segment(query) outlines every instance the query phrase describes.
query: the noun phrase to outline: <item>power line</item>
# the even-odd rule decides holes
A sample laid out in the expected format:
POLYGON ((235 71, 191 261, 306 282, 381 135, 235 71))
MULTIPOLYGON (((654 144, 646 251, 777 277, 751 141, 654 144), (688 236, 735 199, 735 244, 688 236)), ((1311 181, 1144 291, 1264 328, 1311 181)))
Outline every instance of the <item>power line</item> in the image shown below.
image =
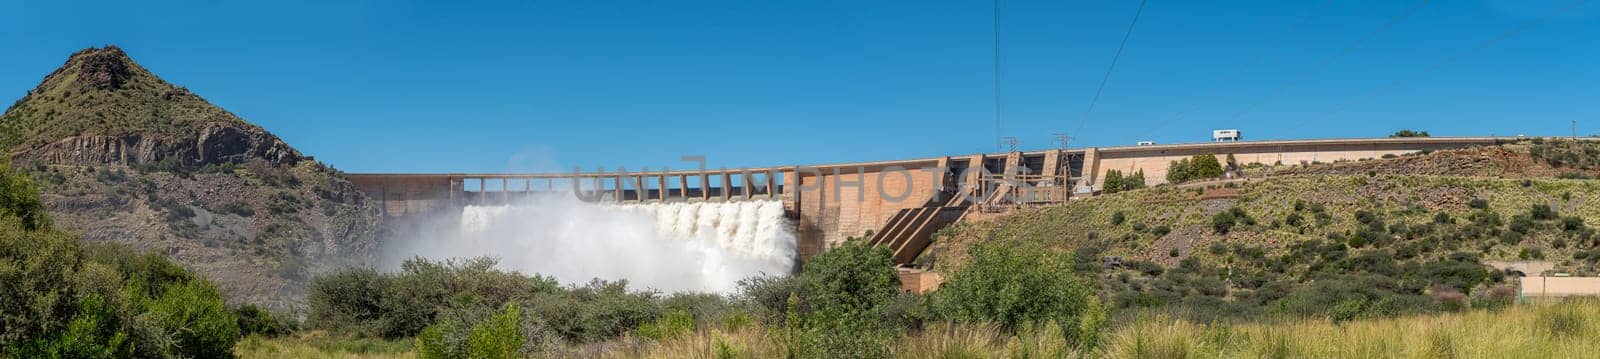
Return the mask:
POLYGON ((1312 70, 1304 76, 1297 77, 1275 88, 1265 96, 1250 104, 1233 115, 1231 119, 1238 119, 1251 112, 1260 106, 1275 99, 1294 87, 1301 81, 1317 75, 1338 60, 1352 53, 1374 38, 1426 7, 1430 0, 1421 0, 1401 13, 1391 18, 1376 28, 1344 47, 1340 51, 1318 63, 1312 70))
POLYGON ((1092 112, 1101 96, 1106 85, 1117 64, 1146 5, 1147 0, 1141 0, 1139 6, 1124 35, 1115 54, 1098 87, 1086 111, 1085 111, 1078 127, 1073 133, 1081 131, 1089 116, 1092 112))

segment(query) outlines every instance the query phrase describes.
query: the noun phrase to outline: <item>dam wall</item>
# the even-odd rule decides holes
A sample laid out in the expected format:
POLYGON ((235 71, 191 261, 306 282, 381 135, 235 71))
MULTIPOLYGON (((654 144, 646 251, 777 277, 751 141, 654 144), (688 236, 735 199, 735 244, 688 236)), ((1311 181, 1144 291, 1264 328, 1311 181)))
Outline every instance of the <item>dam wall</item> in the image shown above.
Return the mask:
POLYGON ((1169 164, 1173 161, 1197 155, 1210 154, 1218 157, 1219 162, 1226 163, 1226 157, 1232 154, 1239 165, 1259 164, 1268 165, 1298 165, 1379 158, 1389 155, 1402 155, 1417 152, 1496 144, 1498 139, 1489 137, 1466 138, 1397 138, 1229 142, 1169 145, 1097 148, 1096 169, 1091 172, 1092 187, 1098 189, 1103 183, 1105 173, 1110 170, 1118 170, 1127 173, 1143 170, 1146 176, 1146 184, 1153 185, 1165 183, 1169 164))
POLYGON ((1424 151, 1497 144, 1513 138, 1475 137, 1259 141, 1111 147, 984 154, 889 161, 717 170, 614 172, 446 174, 353 173, 346 176, 381 207, 386 217, 399 219, 443 211, 456 211, 468 204, 503 203, 540 192, 555 191, 573 192, 582 200, 605 202, 739 201, 754 199, 781 199, 787 217, 794 223, 799 257, 802 261, 853 236, 892 246, 901 265, 911 261, 927 245, 932 233, 949 221, 964 218, 966 212, 995 212, 1013 208, 1060 203, 1075 195, 1090 195, 1099 189, 1108 170, 1144 171, 1149 185, 1164 183, 1169 162, 1199 154, 1217 155, 1220 161, 1231 153, 1240 164, 1293 164, 1357 160, 1424 151))

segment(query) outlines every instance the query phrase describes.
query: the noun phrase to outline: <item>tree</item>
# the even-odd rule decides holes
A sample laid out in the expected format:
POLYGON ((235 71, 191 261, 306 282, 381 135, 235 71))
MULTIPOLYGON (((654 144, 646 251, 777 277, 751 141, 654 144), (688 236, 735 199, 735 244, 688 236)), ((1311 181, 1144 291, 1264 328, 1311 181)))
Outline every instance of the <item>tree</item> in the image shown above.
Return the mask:
POLYGON ((815 346, 816 353, 802 353, 802 357, 886 357, 888 348, 897 329, 889 323, 894 300, 899 294, 899 282, 890 251, 882 246, 874 246, 858 240, 851 241, 816 256, 802 269, 803 287, 801 294, 810 311, 798 324, 790 319, 788 326, 809 334, 815 346))
POLYGON ((1120 192, 1124 186, 1122 173, 1118 170, 1108 170, 1102 185, 1102 189, 1104 193, 1109 194, 1120 192))
POLYGON ((1390 138, 1400 138, 1423 137, 1432 137, 1427 131, 1415 131, 1408 129, 1404 129, 1395 132, 1389 135, 1390 138))
POLYGON ((868 313, 875 314, 898 293, 899 284, 891 254, 887 248, 880 246, 872 246, 863 241, 848 241, 843 245, 818 255, 806 264, 802 274, 804 301, 813 312, 830 312, 834 314, 857 314, 868 313))
POLYGON ((1188 158, 1184 158, 1178 160, 1172 161, 1169 165, 1168 171, 1166 177, 1169 183, 1179 183, 1184 182, 1192 178, 1190 171, 1190 162, 1188 158))
POLYGON ((1214 154, 1199 154, 1191 157, 1189 163, 1190 179, 1212 179, 1221 177, 1224 173, 1223 167, 1214 154))
POLYGON ((1058 324, 1072 342, 1082 347, 1091 347, 1104 326, 1104 312, 1092 288, 1074 272, 1072 260, 1068 255, 1057 254, 1029 242, 988 242, 970 246, 970 262, 957 270, 934 296, 935 312, 951 320, 960 321, 998 323, 1005 331, 1014 331, 1032 324, 1058 324))
POLYGON ((239 333, 236 318, 224 305, 215 285, 193 274, 159 254, 144 254, 119 244, 79 242, 80 236, 54 228, 40 203, 36 191, 26 177, 0 163, 0 357, 32 358, 37 357, 95 358, 104 357, 210 357, 229 356, 239 333))
POLYGON ((1141 169, 1129 176, 1124 178, 1123 182, 1125 190, 1129 190, 1138 189, 1146 187, 1145 175, 1143 170, 1141 169))

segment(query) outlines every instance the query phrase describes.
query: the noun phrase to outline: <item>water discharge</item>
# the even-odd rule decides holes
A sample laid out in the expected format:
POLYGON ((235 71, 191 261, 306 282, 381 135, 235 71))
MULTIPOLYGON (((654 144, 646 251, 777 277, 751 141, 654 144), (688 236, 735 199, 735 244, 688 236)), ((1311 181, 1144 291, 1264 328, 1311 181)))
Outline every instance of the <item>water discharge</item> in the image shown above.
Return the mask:
POLYGON ((667 291, 732 292, 740 279, 763 274, 780 275, 791 271, 795 253, 795 237, 780 201, 619 204, 599 204, 580 201, 570 195, 548 195, 511 205, 465 206, 456 224, 441 223, 429 234, 395 243, 401 253, 435 259, 487 256, 498 258, 501 268, 553 276, 566 283, 579 283, 594 279, 627 279, 631 286, 667 291))

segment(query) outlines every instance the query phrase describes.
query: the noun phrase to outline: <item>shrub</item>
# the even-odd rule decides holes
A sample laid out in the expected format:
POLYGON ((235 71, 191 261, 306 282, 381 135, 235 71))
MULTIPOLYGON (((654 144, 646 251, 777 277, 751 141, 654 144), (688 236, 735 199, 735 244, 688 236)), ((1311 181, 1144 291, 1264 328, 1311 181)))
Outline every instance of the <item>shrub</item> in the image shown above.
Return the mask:
POLYGON ((1190 161, 1190 174, 1197 179, 1209 179, 1221 177, 1224 173, 1223 167, 1214 154, 1200 154, 1192 157, 1190 161))
POLYGON ((899 289, 899 282, 889 250, 881 246, 872 246, 862 241, 851 241, 816 256, 806 264, 802 274, 804 300, 813 312, 820 312, 826 315, 874 315, 882 312, 884 304, 894 297, 899 289))
POLYGON ((671 339, 693 332, 695 329, 695 320, 687 311, 679 309, 670 311, 665 315, 659 318, 654 321, 641 326, 636 331, 639 336, 659 341, 671 339))
POLYGON ((1394 138, 1417 137, 1430 137, 1430 134, 1426 131, 1416 131, 1405 129, 1394 132, 1388 136, 1394 138))
POLYGON ((521 322, 522 316, 517 304, 507 304, 504 310, 494 315, 486 321, 472 328, 468 341, 468 357, 490 359, 510 359, 522 357, 521 352, 525 339, 521 330, 521 322))
POLYGON ((1233 207, 1228 210, 1220 212, 1212 216, 1211 221, 1211 225, 1214 232, 1218 234, 1226 234, 1230 232, 1235 225, 1242 223, 1248 225, 1252 225, 1256 222, 1241 208, 1237 207, 1233 207))
POLYGON ((176 352, 185 357, 210 358, 230 356, 235 342, 239 337, 239 331, 236 320, 224 306, 215 286, 204 280, 192 280, 182 284, 171 286, 164 294, 148 304, 147 309, 162 327, 177 329, 174 334, 176 352))
POLYGON ((1488 208, 1488 201, 1484 199, 1479 198, 1469 201, 1469 207, 1474 209, 1487 210, 1488 208))
POLYGON ((1013 331, 1029 323, 1056 323, 1068 331, 1068 340, 1083 346, 1091 346, 1104 328, 1104 315, 1093 290, 1075 275, 1070 259, 1064 256, 1053 254, 1033 244, 991 242, 971 246, 971 261, 956 271, 935 295, 936 313, 956 321, 991 322, 1001 325, 1004 330, 1013 331))
POLYGON ((862 241, 849 241, 842 245, 814 257, 802 271, 803 288, 800 294, 810 311, 803 314, 797 312, 799 296, 790 296, 785 323, 793 331, 794 348, 801 356, 842 357, 886 357, 890 340, 900 328, 893 327, 894 299, 898 296, 899 284, 889 250, 881 246, 872 246, 862 241))
POLYGON ((247 204, 242 202, 230 202, 222 207, 222 212, 229 213, 244 217, 250 217, 254 215, 254 209, 247 204))
POLYGON ((1296 212, 1292 212, 1287 215, 1284 221, 1284 224, 1293 227, 1298 227, 1304 223, 1304 217, 1296 212))
POLYGON ((1120 225, 1125 222, 1125 216, 1123 211, 1117 211, 1112 214, 1111 223, 1113 226, 1120 225))
POLYGON ((550 348, 549 339, 542 326, 531 322, 515 303, 510 303, 500 310, 488 310, 481 307, 469 305, 448 310, 437 323, 422 330, 415 338, 417 357, 422 358, 518 358, 532 356, 550 348))
POLYGON ((1107 194, 1117 193, 1123 190, 1123 176, 1120 170, 1108 170, 1102 184, 1102 191, 1107 194))
MULTIPOLYGON (((757 276, 740 280, 738 284, 738 300, 749 304, 754 311, 757 318, 762 324, 769 326, 779 326, 783 324, 788 306, 788 300, 790 296, 799 296, 802 291, 804 283, 798 276, 757 276)), ((800 303, 796 303, 800 307, 795 309, 802 311, 807 309, 800 303)))
POLYGON ((1562 227, 1564 231, 1575 232, 1583 230, 1586 226, 1583 217, 1569 216, 1562 219, 1562 227))
POLYGON ((281 319, 270 312, 251 304, 246 304, 233 310, 237 325, 241 336, 247 336, 256 335, 268 337, 274 337, 291 333, 296 329, 292 318, 281 319))
POLYGON ((1533 220, 1553 220, 1558 219, 1558 215, 1548 204, 1535 204, 1530 209, 1529 213, 1533 220))
POLYGON ((145 254, 114 243, 80 243, 77 236, 53 228, 38 199, 37 192, 27 180, 0 163, 0 284, 0 333, 0 357, 160 357, 171 356, 204 357, 229 356, 239 333, 233 314, 225 309, 214 285, 190 273, 158 254, 145 254))

